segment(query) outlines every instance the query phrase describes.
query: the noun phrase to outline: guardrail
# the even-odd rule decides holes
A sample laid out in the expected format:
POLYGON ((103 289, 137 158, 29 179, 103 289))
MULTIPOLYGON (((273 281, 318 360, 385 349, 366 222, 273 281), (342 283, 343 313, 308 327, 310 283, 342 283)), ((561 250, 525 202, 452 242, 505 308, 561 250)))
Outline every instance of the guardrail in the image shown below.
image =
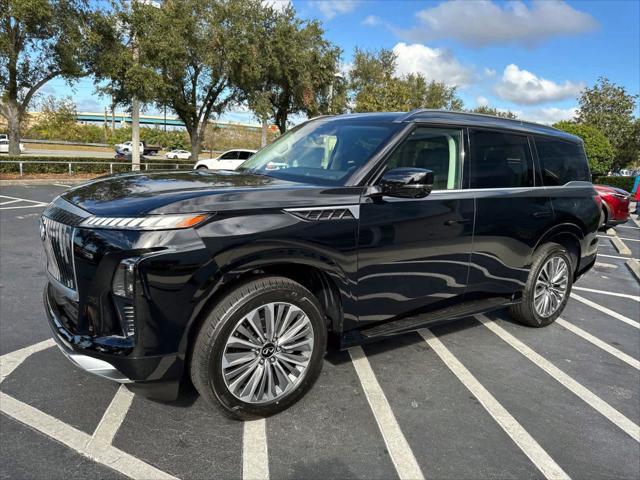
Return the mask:
MULTIPOLYGON (((20 177, 24 175, 24 164, 64 164, 68 165, 68 171, 69 175, 73 175, 73 165, 109 165, 109 173, 113 174, 113 165, 124 166, 130 166, 133 172, 133 164, 126 162, 121 162, 107 161, 103 162, 97 161, 82 161, 78 162, 70 161, 34 161, 4 160, 0 160, 0 164, 19 164, 20 177)), ((174 166, 175 170, 186 169, 193 169, 193 164, 186 165, 178 163, 169 163, 165 162, 161 163, 155 162, 140 162, 140 167, 144 167, 145 171, 149 169, 149 166, 174 166)))

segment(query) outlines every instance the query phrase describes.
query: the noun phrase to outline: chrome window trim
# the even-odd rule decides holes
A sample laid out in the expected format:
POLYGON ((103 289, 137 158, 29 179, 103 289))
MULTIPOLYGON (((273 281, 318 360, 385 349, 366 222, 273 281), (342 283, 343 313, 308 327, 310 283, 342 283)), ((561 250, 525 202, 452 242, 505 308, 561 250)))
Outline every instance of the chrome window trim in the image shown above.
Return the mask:
POLYGON ((305 207, 287 208, 283 211, 289 212, 312 211, 334 210, 339 209, 345 209, 349 210, 351 214, 355 219, 359 219, 360 213, 360 204, 354 204, 350 205, 337 205, 333 206, 311 207, 305 207))

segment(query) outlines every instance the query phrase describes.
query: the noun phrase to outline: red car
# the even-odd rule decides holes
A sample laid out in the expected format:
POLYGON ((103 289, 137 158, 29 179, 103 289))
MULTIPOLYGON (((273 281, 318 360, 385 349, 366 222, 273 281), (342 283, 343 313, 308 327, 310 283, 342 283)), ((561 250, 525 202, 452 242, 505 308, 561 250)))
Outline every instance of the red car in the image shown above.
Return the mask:
POLYGON ((603 226, 609 227, 624 223, 629 219, 629 213, 630 195, 627 191, 617 188, 604 185, 593 185, 602 200, 603 218, 603 226))

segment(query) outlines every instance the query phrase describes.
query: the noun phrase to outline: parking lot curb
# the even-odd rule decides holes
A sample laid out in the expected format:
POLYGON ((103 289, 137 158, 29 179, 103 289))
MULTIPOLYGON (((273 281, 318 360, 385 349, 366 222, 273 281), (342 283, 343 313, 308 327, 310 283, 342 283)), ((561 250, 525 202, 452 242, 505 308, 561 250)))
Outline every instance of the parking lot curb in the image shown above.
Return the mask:
POLYGON ((621 255, 631 255, 632 253, 628 246, 616 235, 616 236, 611 237, 610 240, 613 245, 616 249, 621 255))
POLYGON ((6 179, 0 180, 0 187, 5 186, 20 186, 43 185, 51 185, 57 183, 62 183, 70 185, 77 185, 88 181, 91 179, 80 179, 58 178, 54 178, 44 179, 38 178, 40 179, 28 179, 20 180, 16 179, 8 180, 6 179))
POLYGON ((631 272, 634 276, 636 280, 640 283, 640 263, 638 260, 634 259, 631 259, 627 260, 626 265, 631 272))

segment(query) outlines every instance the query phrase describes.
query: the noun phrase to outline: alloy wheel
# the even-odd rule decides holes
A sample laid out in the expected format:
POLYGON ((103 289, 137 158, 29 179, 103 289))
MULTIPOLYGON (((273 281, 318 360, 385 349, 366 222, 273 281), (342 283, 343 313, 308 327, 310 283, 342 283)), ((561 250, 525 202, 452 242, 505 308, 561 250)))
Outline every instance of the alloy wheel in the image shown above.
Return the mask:
POLYGON ((298 385, 304 376, 313 352, 314 334, 310 319, 304 311, 295 305, 284 302, 274 302, 257 307, 240 319, 236 324, 225 344, 222 360, 222 372, 225 383, 230 392, 241 401, 254 404, 271 402, 284 396, 298 385))
POLYGON ((534 305, 537 314, 544 318, 548 318, 558 311, 566 296, 569 280, 569 268, 566 260, 560 256, 553 256, 546 261, 539 273, 535 284, 534 305))

